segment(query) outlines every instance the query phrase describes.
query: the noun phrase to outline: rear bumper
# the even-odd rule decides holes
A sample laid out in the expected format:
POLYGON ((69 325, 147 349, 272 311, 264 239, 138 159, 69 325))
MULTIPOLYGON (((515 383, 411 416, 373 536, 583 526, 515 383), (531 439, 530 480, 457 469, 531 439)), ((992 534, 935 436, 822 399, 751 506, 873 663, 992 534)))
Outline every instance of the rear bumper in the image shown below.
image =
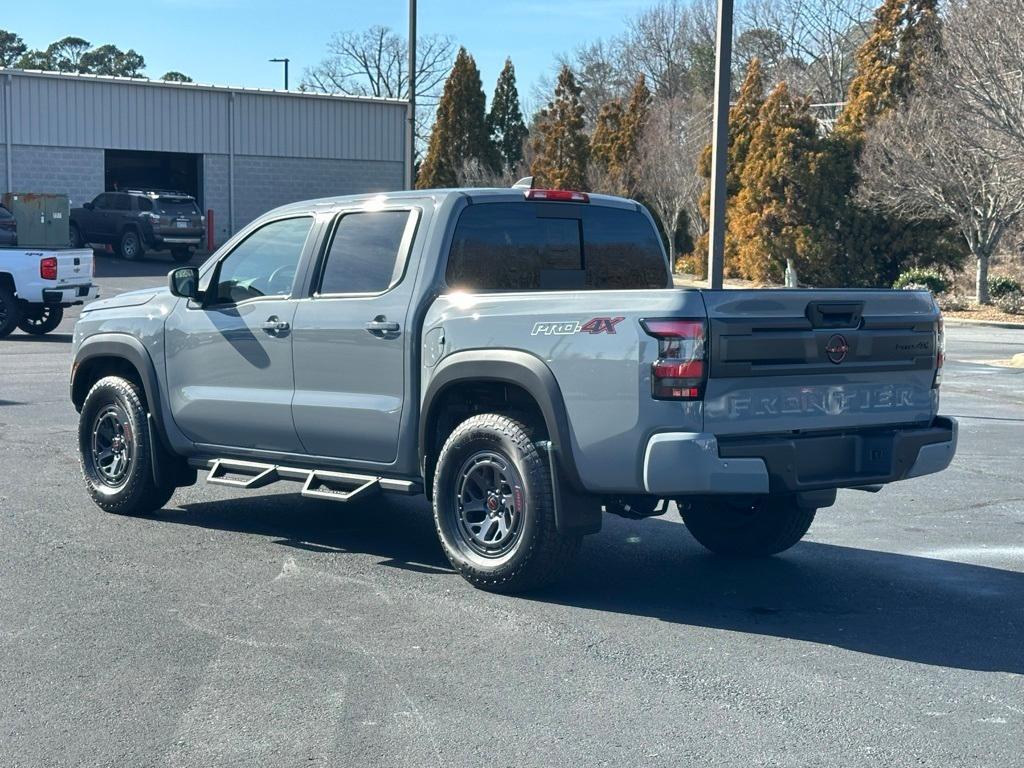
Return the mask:
POLYGON ((75 286, 68 286, 57 289, 47 289, 42 292, 43 304, 49 304, 72 305, 99 298, 99 290, 98 286, 91 284, 75 286))
POLYGON ((936 417, 929 427, 868 429, 822 435, 774 436, 718 439, 710 433, 664 433, 652 436, 647 445, 643 467, 644 488, 649 493, 662 496, 712 494, 754 494, 800 492, 835 488, 879 485, 945 470, 956 453, 958 422, 948 417, 936 417))

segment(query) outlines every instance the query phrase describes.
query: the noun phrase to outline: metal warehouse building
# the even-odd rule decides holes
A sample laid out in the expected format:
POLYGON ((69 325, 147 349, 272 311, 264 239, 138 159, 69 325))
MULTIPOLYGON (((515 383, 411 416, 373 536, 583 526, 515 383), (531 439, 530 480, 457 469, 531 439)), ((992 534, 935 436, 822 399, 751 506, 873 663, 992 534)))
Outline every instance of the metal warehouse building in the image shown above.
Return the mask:
POLYGON ((196 85, 155 81, 0 69, 0 191, 68 194, 76 207, 102 192, 130 188, 175 189, 195 195, 202 209, 215 211, 215 239, 219 243, 260 214, 283 203, 324 196, 403 188, 405 176, 405 102, 400 101, 196 85))

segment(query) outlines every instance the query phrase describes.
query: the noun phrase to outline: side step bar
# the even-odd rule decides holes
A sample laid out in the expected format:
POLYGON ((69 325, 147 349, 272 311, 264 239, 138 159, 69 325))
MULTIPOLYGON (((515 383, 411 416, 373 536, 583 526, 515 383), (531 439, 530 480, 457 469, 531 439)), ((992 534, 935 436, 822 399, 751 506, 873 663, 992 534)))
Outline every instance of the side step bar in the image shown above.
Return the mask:
POLYGON ((251 490, 261 488, 280 481, 302 482, 301 496, 345 502, 368 497, 379 491, 407 494, 415 494, 420 487, 411 481, 393 479, 376 476, 315 469, 292 467, 231 459, 218 458, 202 462, 201 466, 208 468, 207 483, 251 490))

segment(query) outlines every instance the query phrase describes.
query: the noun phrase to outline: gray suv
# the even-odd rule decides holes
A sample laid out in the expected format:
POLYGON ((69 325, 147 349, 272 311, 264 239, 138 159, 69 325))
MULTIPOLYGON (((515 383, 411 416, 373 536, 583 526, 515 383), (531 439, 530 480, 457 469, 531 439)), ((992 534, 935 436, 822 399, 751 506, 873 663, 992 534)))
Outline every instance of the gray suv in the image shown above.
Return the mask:
POLYGON ((439 542, 454 568, 477 587, 511 592, 543 584, 564 572, 584 535, 600 530, 603 512, 637 519, 666 512, 672 500, 698 542, 728 556, 767 556, 790 548, 806 533, 818 510, 835 504, 837 488, 877 489, 883 484, 942 471, 954 457, 956 421, 938 415, 943 353, 941 314, 928 291, 706 290, 674 288, 664 250, 649 213, 635 201, 561 190, 465 189, 344 197, 288 205, 268 213, 237 234, 201 266, 172 270, 168 287, 132 292, 86 306, 75 328, 71 399, 80 413, 79 446, 87 489, 101 509, 130 515, 153 512, 204 469, 207 482, 252 491, 281 482, 298 483, 302 496, 355 504, 384 493, 425 494, 431 501, 439 542))
POLYGON ((122 257, 129 260, 142 258, 147 250, 169 250, 174 260, 182 263, 190 261, 195 251, 202 243, 206 220, 194 198, 181 192, 150 190, 127 190, 102 193, 79 208, 72 209, 70 215, 70 238, 72 247, 81 247, 88 243, 108 244, 114 246, 122 257))

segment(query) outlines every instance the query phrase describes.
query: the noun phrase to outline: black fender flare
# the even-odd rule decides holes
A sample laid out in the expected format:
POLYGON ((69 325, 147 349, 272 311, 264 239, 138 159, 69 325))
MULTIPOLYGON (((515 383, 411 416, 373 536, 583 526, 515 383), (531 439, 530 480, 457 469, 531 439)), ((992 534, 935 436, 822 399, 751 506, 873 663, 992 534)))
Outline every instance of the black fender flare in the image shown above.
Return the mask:
POLYGON ((429 437, 436 422, 435 407, 446 390, 453 385, 472 381, 514 384, 526 391, 537 403, 544 419, 556 465, 572 488, 583 490, 574 458, 566 409, 562 395, 554 375, 544 361, 530 353, 508 349, 488 349, 456 352, 447 356, 440 362, 423 395, 420 412, 418 442, 420 467, 424 469, 424 481, 430 481, 426 476, 426 462, 429 437))
POLYGON ((161 441, 168 450, 172 450, 166 432, 161 405, 159 384, 154 364, 150 355, 140 340, 134 336, 123 333, 101 333, 89 337, 79 346, 74 358, 70 383, 70 395, 76 410, 80 410, 86 393, 80 390, 76 393, 76 380, 88 361, 98 358, 116 358, 126 361, 137 371, 145 393, 149 411, 161 437, 161 441))

